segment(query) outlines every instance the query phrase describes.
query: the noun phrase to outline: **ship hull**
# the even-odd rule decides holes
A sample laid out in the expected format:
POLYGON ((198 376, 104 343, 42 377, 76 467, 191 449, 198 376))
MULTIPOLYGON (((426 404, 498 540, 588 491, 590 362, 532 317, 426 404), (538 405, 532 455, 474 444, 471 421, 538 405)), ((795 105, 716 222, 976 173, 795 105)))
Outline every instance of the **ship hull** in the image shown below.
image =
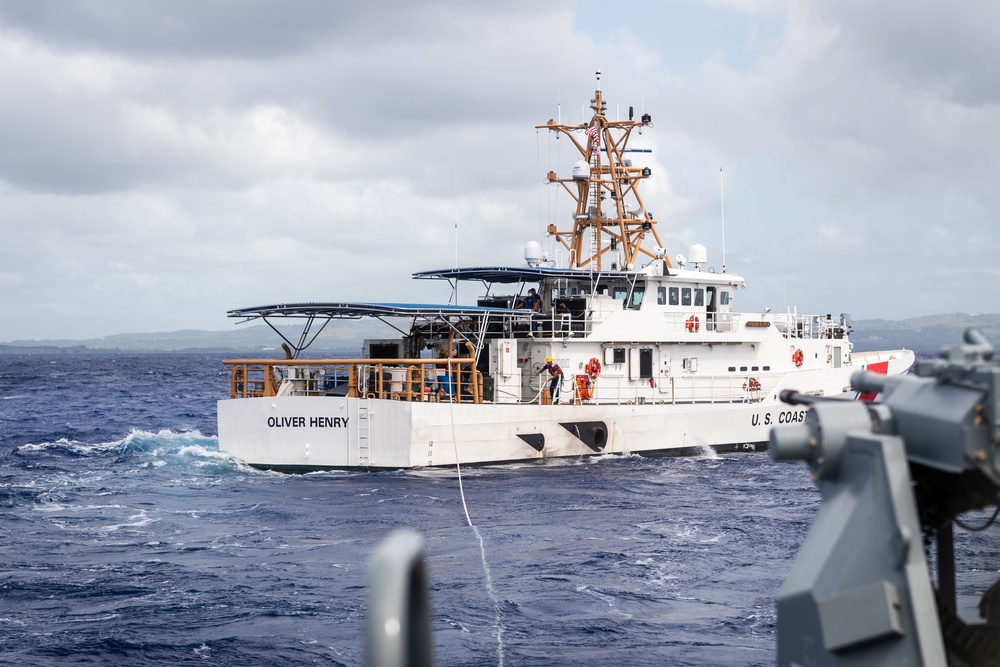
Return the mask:
MULTIPOLYGON (((282 396, 221 400, 218 405, 220 448, 254 467, 289 472, 304 472, 333 469, 372 470, 465 464, 489 464, 612 454, 658 456, 680 456, 722 451, 764 451, 772 426, 801 422, 806 416, 805 406, 789 406, 777 400, 781 389, 793 389, 818 395, 854 397, 846 393, 854 367, 822 372, 792 374, 765 396, 748 396, 741 402, 674 403, 651 401, 609 405, 584 402, 560 405, 421 402, 329 396, 282 396)), ((892 374, 906 370, 913 354, 896 352, 883 371, 892 374)))

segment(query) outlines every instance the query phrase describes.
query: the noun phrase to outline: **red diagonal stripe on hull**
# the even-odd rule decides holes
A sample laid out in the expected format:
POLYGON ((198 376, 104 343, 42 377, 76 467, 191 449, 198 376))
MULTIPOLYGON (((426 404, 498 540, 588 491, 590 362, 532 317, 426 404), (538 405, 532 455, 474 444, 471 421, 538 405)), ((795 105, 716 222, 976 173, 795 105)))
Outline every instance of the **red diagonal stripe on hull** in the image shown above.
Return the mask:
MULTIPOLYGON (((884 361, 866 365, 865 370, 875 373, 884 374, 888 373, 889 361, 884 361)), ((867 402, 873 402, 877 396, 877 392, 867 392, 859 394, 858 399, 859 400, 867 402)))

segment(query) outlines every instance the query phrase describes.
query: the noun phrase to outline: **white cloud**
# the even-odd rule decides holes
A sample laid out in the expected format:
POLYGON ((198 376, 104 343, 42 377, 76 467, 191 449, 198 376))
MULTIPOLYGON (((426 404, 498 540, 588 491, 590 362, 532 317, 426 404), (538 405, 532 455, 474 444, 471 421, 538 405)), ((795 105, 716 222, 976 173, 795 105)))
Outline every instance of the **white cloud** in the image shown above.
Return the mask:
POLYGON ((325 299, 429 300, 447 295, 447 286, 408 280, 412 272, 454 263, 456 221, 462 263, 518 263, 523 245, 569 211, 541 182, 557 156, 547 133, 533 128, 558 113, 578 121, 600 66, 609 108, 623 115, 630 104, 654 114, 654 128, 642 137, 654 175, 643 191, 671 255, 706 241, 714 263, 721 266, 720 171, 724 165, 727 268, 744 274, 753 288, 741 296, 748 307, 797 302, 801 312, 853 311, 856 317, 904 317, 939 312, 996 310, 999 200, 992 182, 1000 151, 994 8, 985 4, 916 2, 907 8, 856 2, 780 0, 642 3, 627 15, 599 23, 586 3, 375 3, 344 5, 308 0, 279 5, 270 2, 0 2, 0 234, 0 293, 8 310, 21 314, 0 323, 0 339, 91 336, 142 330, 227 327, 225 309, 268 302, 325 299))

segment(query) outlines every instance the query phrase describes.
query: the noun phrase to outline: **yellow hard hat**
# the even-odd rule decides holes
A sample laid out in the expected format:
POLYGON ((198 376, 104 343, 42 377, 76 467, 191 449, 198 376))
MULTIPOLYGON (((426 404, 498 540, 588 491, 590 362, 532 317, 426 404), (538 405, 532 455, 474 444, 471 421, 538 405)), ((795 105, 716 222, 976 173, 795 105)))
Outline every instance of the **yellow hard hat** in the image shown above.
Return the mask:
POLYGON ((546 362, 549 363, 550 363, 553 361, 553 357, 549 356, 546 358, 546 362))

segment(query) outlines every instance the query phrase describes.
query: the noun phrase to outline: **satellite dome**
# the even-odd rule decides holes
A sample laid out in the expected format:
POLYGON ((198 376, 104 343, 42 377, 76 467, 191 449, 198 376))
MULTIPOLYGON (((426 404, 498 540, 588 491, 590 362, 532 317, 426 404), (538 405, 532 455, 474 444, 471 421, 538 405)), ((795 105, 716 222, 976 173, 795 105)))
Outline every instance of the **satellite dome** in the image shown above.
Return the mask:
POLYGON ((706 246, 699 244, 695 244, 689 247, 688 260, 692 263, 697 265, 698 264, 707 263, 707 251, 706 246))
POLYGON ((524 251, 524 258, 528 265, 536 265, 540 263, 544 260, 542 253, 541 244, 536 241, 530 241, 525 244, 524 251))

